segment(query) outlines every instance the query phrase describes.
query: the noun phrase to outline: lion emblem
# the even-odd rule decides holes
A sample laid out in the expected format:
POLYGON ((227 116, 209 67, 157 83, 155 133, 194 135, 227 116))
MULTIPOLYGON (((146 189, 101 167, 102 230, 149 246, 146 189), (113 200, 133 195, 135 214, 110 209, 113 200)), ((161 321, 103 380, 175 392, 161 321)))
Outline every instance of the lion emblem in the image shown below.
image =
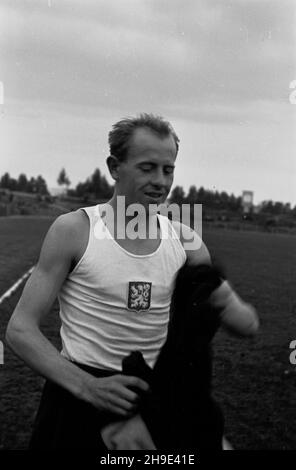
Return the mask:
POLYGON ((143 311, 149 310, 151 302, 151 289, 152 283, 143 281, 138 281, 134 282, 129 282, 128 299, 128 309, 133 310, 138 312, 143 311))

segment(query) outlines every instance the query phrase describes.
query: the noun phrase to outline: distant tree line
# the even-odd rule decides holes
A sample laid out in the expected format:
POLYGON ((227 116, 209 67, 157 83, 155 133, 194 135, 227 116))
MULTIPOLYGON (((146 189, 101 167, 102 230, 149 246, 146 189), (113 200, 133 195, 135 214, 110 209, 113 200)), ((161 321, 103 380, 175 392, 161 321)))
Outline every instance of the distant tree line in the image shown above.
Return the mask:
POLYGON ((203 204, 206 208, 218 210, 238 211, 241 207, 241 197, 237 197, 233 195, 234 194, 229 195, 224 191, 221 192, 208 190, 201 187, 198 189, 194 186, 190 186, 187 194, 185 194, 183 187, 177 186, 171 191, 170 201, 179 204, 187 203, 190 204, 203 204))
POLYGON ((113 186, 109 184, 105 176, 101 174, 101 172, 98 168, 94 170, 93 174, 89 177, 83 182, 78 183, 75 189, 69 189, 67 192, 69 196, 73 196, 85 199, 108 199, 112 197, 113 191, 113 186))
MULTIPOLYGON (((186 194, 182 186, 175 186, 172 191, 170 197, 170 202, 180 204, 188 203, 191 204, 203 204, 206 210, 231 212, 234 213, 240 212, 242 208, 242 198, 228 193, 224 191, 220 192, 206 189, 202 187, 198 189, 192 184, 186 194)), ((100 169, 96 168, 91 176, 87 178, 84 182, 79 182, 74 189, 67 189, 67 195, 85 200, 110 199, 113 193, 113 185, 109 184, 105 176, 101 174, 100 169)), ((17 179, 11 177, 9 173, 5 173, 0 179, 0 187, 7 190, 24 192, 42 195, 48 195, 49 193, 45 179, 40 174, 36 177, 27 178, 27 176, 22 172, 17 179)), ((296 217, 296 204, 293 209, 289 203, 276 202, 269 200, 261 203, 257 213, 262 214, 267 214, 273 216, 283 216, 296 217)), ((70 182, 65 169, 63 167, 58 176, 57 181, 59 185, 69 188, 70 182)))
POLYGON ((28 179, 24 173, 21 173, 17 179, 11 177, 9 173, 6 172, 0 179, 0 188, 5 189, 12 191, 17 191, 36 194, 43 195, 49 195, 49 193, 45 179, 39 174, 36 178, 32 177, 28 179))
MULTIPOLYGON (((198 190, 195 186, 190 186, 187 195, 182 186, 177 186, 171 191, 170 202, 179 204, 183 204, 187 203, 192 204, 203 204, 206 209, 217 211, 222 210, 228 212, 237 212, 242 210, 242 198, 239 196, 237 197, 232 194, 230 195, 224 191, 221 192, 205 189, 201 186, 198 190)), ((258 208, 258 214, 268 214, 273 216, 284 215, 296 216, 296 204, 292 210, 290 203, 274 202, 270 200, 268 201, 263 201, 258 208)))
POLYGON ((291 205, 292 204, 288 203, 274 202, 270 200, 267 201, 263 201, 261 204, 261 208, 260 211, 266 213, 268 213, 274 215, 280 215, 289 214, 292 212, 295 216, 296 214, 296 204, 292 210, 291 205))

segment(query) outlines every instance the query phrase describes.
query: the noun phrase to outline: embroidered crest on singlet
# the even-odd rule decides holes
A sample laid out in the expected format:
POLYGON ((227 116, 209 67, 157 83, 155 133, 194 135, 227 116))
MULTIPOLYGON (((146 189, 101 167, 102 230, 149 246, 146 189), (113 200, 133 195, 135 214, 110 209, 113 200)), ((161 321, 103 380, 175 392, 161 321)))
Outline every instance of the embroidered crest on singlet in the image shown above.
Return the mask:
POLYGON ((137 312, 149 310, 151 302, 151 293, 152 283, 143 281, 136 281, 132 282, 129 282, 128 297, 128 309, 131 310, 137 311, 137 312))

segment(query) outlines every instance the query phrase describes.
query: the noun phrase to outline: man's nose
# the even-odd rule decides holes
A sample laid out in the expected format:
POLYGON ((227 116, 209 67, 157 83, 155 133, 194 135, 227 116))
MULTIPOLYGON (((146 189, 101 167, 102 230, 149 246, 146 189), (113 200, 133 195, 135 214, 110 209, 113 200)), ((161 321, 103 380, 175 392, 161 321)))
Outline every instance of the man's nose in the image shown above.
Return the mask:
POLYGON ((154 173, 152 182, 154 186, 156 186, 160 187, 165 186, 166 182, 164 172, 160 169, 154 173))

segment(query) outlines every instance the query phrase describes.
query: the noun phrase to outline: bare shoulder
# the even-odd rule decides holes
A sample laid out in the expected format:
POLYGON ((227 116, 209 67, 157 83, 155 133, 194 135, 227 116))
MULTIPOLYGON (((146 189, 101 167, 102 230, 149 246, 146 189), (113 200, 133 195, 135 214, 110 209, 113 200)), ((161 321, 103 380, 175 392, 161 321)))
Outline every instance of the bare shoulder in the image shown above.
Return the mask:
POLYGON ((186 253, 187 259, 187 263, 192 265, 205 264, 211 264, 211 259, 210 254, 205 244, 202 239, 195 230, 194 230, 189 226, 182 223, 178 221, 172 221, 173 226, 178 235, 186 253))
POLYGON ((65 214, 58 217, 51 226, 45 238, 41 254, 45 252, 55 257, 61 256, 61 259, 65 257, 69 259, 74 263, 81 257, 85 250, 87 245, 89 233, 89 224, 88 217, 83 210, 79 209, 76 211, 65 214))
POLYGON ((53 224, 51 228, 62 233, 66 235, 72 234, 73 235, 77 235, 88 231, 89 226, 88 217, 82 209, 78 209, 78 210, 64 214, 58 217, 53 224))

